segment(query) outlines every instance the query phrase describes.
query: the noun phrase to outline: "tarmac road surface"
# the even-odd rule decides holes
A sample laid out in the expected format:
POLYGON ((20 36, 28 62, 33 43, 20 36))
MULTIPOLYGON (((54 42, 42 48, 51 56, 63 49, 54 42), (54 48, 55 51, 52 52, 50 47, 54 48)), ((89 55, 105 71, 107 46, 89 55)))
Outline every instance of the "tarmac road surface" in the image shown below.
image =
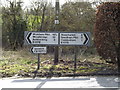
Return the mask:
POLYGON ((119 78, 115 76, 101 76, 89 77, 85 77, 81 76, 83 77, 60 77, 44 78, 38 78, 34 79, 30 78, 4 78, 0 79, 0 89, 5 88, 118 88, 120 83, 119 80, 119 78))

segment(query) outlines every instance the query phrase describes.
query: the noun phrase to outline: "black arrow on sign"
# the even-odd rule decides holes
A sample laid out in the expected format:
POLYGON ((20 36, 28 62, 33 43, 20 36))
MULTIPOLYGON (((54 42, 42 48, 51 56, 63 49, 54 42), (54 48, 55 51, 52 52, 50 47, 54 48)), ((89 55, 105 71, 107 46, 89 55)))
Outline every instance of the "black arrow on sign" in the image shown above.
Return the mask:
POLYGON ((30 37, 32 33, 29 33, 27 37, 28 42, 31 44, 32 43, 30 39, 30 37))
POLYGON ((84 43, 82 43, 86 45, 89 39, 88 38, 86 34, 84 34, 84 35, 86 39, 84 43))
POLYGON ((29 50, 33 53, 35 53, 33 51, 33 47, 29 50))

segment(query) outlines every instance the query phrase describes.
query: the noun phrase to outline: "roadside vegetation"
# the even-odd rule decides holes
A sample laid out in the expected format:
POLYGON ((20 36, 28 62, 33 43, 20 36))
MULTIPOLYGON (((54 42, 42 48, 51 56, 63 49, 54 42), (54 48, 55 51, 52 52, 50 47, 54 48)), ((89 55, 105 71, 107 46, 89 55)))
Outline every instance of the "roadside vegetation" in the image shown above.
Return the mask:
MULTIPOLYGON (((33 54, 28 51, 28 49, 23 49, 25 50, 13 51, 3 51, 3 57, 1 61, 0 59, 0 77, 11 77, 15 76, 20 77, 33 77, 34 73, 32 73, 36 70, 37 66, 37 55, 33 54)), ((54 65, 53 61, 54 55, 49 53, 49 54, 40 55, 40 61, 41 59, 40 68, 38 71, 38 72, 37 76, 41 77, 45 77, 58 76, 56 77, 63 76, 74 76, 74 52, 73 55, 65 54, 67 55, 62 55, 59 60, 59 64, 58 65, 54 65)), ((75 75, 77 76, 80 75, 99 75, 115 75, 117 71, 117 66, 116 66, 113 64, 106 63, 105 60, 101 60, 99 56, 90 54, 92 55, 83 54, 83 55, 77 57, 77 67, 75 75)))

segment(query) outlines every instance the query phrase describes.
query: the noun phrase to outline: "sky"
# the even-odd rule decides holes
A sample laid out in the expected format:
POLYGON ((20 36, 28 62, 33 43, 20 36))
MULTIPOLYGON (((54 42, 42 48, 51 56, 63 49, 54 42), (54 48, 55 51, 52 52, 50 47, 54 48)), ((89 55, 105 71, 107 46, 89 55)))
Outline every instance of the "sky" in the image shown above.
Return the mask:
MULTIPOLYGON (((42 0, 20 0, 22 1, 23 1, 25 6, 29 6, 31 3, 31 2, 35 1, 33 2, 38 1, 42 1, 42 0)), ((0 2, 3 4, 1 5, 5 5, 8 1, 16 1, 14 0, 0 0, 0 2)), ((54 5, 56 0, 44 0, 43 1, 52 2, 53 6, 54 5)), ((64 4, 67 0, 59 0, 60 4, 60 5, 64 4)), ((19 0, 15 0, 18 1, 19 1, 19 0)), ((75 0, 70 0, 73 1, 75 0)))
MULTIPOLYGON (((23 4, 25 8, 26 7, 30 7, 31 2, 35 1, 33 2, 37 1, 41 1, 43 0, 20 0, 23 1, 25 3, 23 4)), ((6 5, 4 4, 8 5, 6 3, 9 1, 16 1, 14 0, 0 0, 0 4, 2 1, 2 5, 6 5)), ((62 5, 67 1, 75 1, 75 0, 64 0, 59 0, 60 4, 61 5, 62 5)), ((52 2, 53 6, 55 5, 55 1, 57 0, 44 0, 43 1, 52 2)), ((116 1, 120 1, 120 0, 101 0, 104 1, 114 1, 112 2, 116 1)), ((94 1, 100 1, 98 0, 86 0, 87 1, 91 1, 89 2, 94 1)), ((86 1, 84 0, 77 0, 76 1, 79 1, 77 2, 86 1)), ((15 0, 18 1, 19 1, 19 0, 15 0)))
MULTIPOLYGON (((56 0, 20 0, 20 1, 25 2, 23 3, 23 8, 27 7, 27 8, 29 8, 32 2, 35 2, 35 1, 47 1, 47 2, 52 2, 53 6, 55 6, 55 2, 56 0)), ((68 1, 78 1, 78 2, 82 2, 82 1, 95 1, 95 0, 59 0, 60 5, 63 5, 65 2, 68 2, 68 1)), ((0 2, 2 2, 2 5, 9 5, 7 4, 8 1, 15 1, 15 0, 0 0, 0 2)), ((19 0, 16 0, 16 1, 19 1, 19 0)), ((58 0, 57 1, 58 1, 58 0)))
MULTIPOLYGON (((33 1, 39 1, 39 0, 23 0, 24 1, 24 4, 25 6, 28 6, 28 4, 30 4, 30 2, 33 2, 33 1)), ((53 5, 55 5, 55 2, 56 0, 43 0, 43 1, 52 2, 53 5)), ((67 0, 59 0, 60 5, 63 5, 67 0)), ((71 1, 74 1, 74 0, 71 0, 71 1)), ((41 0, 40 0, 41 1, 41 0)))
MULTIPOLYGON (((31 3, 37 1, 43 1, 52 2, 53 6, 55 6, 55 1, 57 0, 21 0, 23 3, 24 1, 23 5, 23 9, 26 8, 27 8, 31 7, 31 3)), ((8 6, 8 4, 9 6, 8 1, 16 1, 14 0, 0 0, 0 5, 4 6, 8 6)), ((62 5, 67 1, 69 0, 59 0, 60 5, 62 5)), ((71 0, 69 1, 73 1, 75 0, 71 0)), ((18 1, 20 0, 15 0, 18 1)))

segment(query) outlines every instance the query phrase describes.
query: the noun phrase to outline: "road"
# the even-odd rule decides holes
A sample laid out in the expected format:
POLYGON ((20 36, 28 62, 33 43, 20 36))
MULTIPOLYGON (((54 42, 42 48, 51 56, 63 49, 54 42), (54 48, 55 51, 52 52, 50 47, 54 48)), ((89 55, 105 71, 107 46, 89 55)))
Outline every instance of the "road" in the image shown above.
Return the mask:
POLYGON ((5 88, 118 88, 119 83, 120 85, 118 78, 119 77, 111 76, 107 76, 105 77, 101 76, 98 76, 94 77, 74 77, 76 78, 72 77, 60 77, 44 78, 38 78, 34 79, 30 78, 4 78, 0 79, 0 89, 5 88))

